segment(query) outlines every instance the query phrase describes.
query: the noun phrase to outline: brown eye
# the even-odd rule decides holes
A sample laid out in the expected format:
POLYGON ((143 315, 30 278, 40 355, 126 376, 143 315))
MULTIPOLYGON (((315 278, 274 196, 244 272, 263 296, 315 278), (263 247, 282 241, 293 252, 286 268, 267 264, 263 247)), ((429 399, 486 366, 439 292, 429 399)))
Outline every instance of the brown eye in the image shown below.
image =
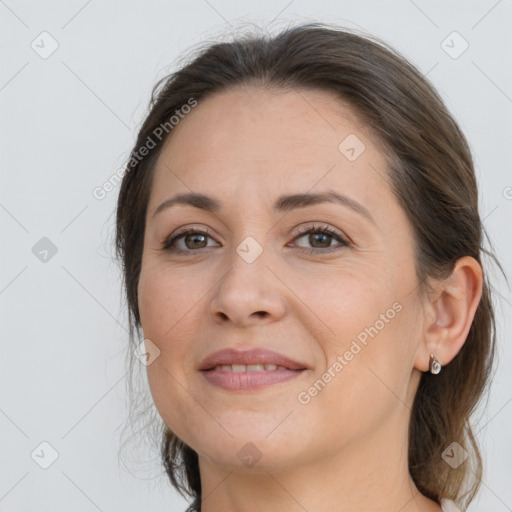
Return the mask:
MULTIPOLYGON (((321 227, 314 226, 301 232, 301 234, 295 238, 295 240, 306 239, 306 243, 310 244, 311 248, 305 247, 301 245, 296 246, 302 249, 307 250, 311 253, 315 253, 322 254, 337 250, 350 245, 341 235, 327 226, 321 227), (334 245, 332 243, 334 239, 338 243, 334 245)), ((164 244, 162 248, 167 251, 173 253, 189 253, 210 247, 213 245, 208 245, 208 239, 214 240, 209 235, 207 231, 203 231, 195 228, 188 228, 170 237, 164 244)))
MULTIPOLYGON (((339 234, 327 226, 321 227, 315 227, 317 226, 302 231, 300 236, 296 237, 296 240, 305 239, 306 243, 310 244, 311 248, 309 252, 313 253, 317 252, 324 253, 337 250, 350 244, 339 234), (333 239, 339 243, 332 245, 333 239)), ((299 245, 297 245, 302 248, 307 249, 309 248, 299 245)))
POLYGON ((326 248, 330 246, 332 241, 332 235, 321 233, 315 233, 308 235, 308 243, 314 245, 318 242, 320 244, 320 248, 326 248))
POLYGON ((172 252, 192 252, 196 250, 212 247, 207 245, 208 238, 211 238, 207 231, 203 231, 195 228, 188 228, 170 237, 164 244, 162 248, 167 251, 172 252))
POLYGON ((185 235, 183 239, 186 247, 190 249, 194 249, 206 247, 205 242, 207 236, 199 233, 195 233, 197 234, 191 234, 185 235), (190 242, 190 246, 188 245, 190 242))

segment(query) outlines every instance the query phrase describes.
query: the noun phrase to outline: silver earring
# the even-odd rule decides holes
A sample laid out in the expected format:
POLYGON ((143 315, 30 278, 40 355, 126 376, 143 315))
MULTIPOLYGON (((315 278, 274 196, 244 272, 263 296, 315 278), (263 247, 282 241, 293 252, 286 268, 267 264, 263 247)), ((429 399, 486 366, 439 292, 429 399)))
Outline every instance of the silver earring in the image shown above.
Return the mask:
POLYGON ((429 371, 433 374, 438 374, 441 370, 442 367, 440 363, 437 359, 433 354, 430 354, 429 369, 429 371))

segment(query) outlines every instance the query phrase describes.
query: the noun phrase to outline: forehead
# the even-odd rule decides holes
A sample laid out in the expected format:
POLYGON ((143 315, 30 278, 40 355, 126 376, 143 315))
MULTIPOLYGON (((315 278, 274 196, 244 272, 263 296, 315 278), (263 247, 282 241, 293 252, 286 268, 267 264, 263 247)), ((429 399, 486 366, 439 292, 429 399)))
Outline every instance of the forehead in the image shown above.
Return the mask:
POLYGON ((368 204, 388 193, 385 153, 366 124, 351 107, 326 91, 297 89, 285 90, 271 90, 254 87, 247 87, 217 93, 202 101, 174 127, 160 154, 155 171, 152 203, 165 197, 171 191, 202 191, 229 200, 228 191, 246 198, 256 196, 263 200, 285 193, 315 191, 329 188, 350 194, 356 199, 368 204))

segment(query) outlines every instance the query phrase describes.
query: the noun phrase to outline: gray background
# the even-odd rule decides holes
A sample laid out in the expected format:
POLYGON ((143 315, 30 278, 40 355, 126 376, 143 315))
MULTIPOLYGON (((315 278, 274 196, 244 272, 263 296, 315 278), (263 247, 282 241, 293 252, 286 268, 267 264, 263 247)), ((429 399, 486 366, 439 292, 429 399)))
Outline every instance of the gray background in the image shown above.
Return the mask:
MULTIPOLYGON (((238 2, 227 0, 200 0, 172 2, 26 1, 0 0, 3 64, 0 71, 1 149, 0 219, 2 228, 1 275, 0 440, 1 446, 0 511, 148 511, 185 510, 186 502, 173 491, 161 475, 157 453, 137 442, 147 461, 126 467, 117 461, 121 430, 127 411, 126 314, 112 248, 114 210, 118 187, 100 201, 92 195, 125 161, 145 111, 151 87, 191 45, 252 22, 276 32, 290 21, 322 20, 369 32, 392 44, 421 69, 435 85, 467 135, 474 154, 480 189, 480 205, 484 222, 507 273, 512 269, 510 225, 512 210, 512 185, 510 147, 512 140, 511 1, 343 1, 335 0, 238 2), (51 449, 41 443, 48 442, 59 456, 47 470, 36 463, 50 462, 51 449)), ((487 469, 479 498, 470 511, 512 511, 512 445, 509 434, 512 421, 511 323, 511 294, 498 273, 493 271, 494 285, 503 298, 497 304, 499 363, 488 405, 477 428, 484 451, 487 469)))

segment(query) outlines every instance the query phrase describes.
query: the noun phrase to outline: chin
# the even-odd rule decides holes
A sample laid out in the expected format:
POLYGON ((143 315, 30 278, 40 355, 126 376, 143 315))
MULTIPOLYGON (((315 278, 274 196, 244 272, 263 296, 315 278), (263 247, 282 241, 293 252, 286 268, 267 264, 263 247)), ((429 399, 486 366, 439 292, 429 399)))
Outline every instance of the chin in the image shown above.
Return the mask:
POLYGON ((230 441, 220 444, 217 440, 206 446, 201 446, 200 450, 209 459, 210 463, 223 467, 226 470, 242 473, 253 474, 257 473, 278 472, 297 465, 289 449, 289 444, 285 444, 280 441, 276 442, 272 442, 267 439, 259 439, 249 440, 248 437, 236 437, 230 441))

